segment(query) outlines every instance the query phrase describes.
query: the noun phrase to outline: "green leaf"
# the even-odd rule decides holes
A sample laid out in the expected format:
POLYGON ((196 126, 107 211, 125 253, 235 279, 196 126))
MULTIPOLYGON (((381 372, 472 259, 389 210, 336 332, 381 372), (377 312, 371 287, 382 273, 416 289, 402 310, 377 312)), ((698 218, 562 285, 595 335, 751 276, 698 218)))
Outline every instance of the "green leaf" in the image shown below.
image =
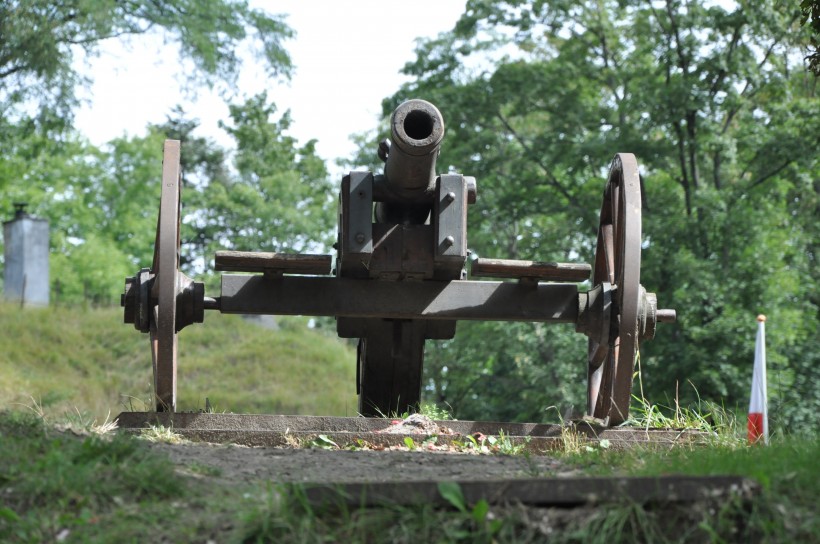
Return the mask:
POLYGON ((472 512, 472 516, 476 523, 483 524, 486 520, 487 515, 489 511, 489 506, 488 502, 484 499, 480 499, 474 506, 472 512))
POLYGON ((312 441, 311 446, 322 449, 337 449, 340 447, 326 435, 320 434, 317 438, 312 441))
POLYGON ((458 510, 465 513, 467 512, 466 502, 459 484, 456 482, 448 481, 438 482, 438 490, 441 496, 449 503, 458 510))
POLYGON ((0 507, 0 519, 5 519, 12 522, 18 522, 20 519, 19 515, 11 509, 7 507, 0 507))

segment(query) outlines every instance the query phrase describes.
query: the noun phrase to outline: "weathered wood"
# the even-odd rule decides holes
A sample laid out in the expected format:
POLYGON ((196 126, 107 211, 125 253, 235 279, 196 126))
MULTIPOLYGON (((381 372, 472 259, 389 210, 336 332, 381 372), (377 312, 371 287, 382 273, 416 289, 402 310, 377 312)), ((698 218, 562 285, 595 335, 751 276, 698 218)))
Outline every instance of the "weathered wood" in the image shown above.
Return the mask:
MULTIPOLYGON (((749 499, 759 492, 760 486, 753 480, 737 476, 662 476, 658 477, 588 477, 467 481, 456 482, 459 486, 466 504, 474 504, 482 499, 492 504, 520 503, 537 506, 557 506, 564 507, 606 503, 682 503, 738 497, 749 499)), ((454 508, 439 492, 439 482, 420 482, 407 481, 371 483, 306 486, 307 500, 316 506, 346 504, 353 507, 379 506, 386 504, 410 505, 417 504, 429 504, 437 507, 454 508)))
POLYGON ((471 270, 472 276, 481 277, 510 278, 520 279, 525 278, 543 281, 567 281, 578 282, 587 280, 591 273, 591 265, 583 263, 566 263, 542 262, 523 260, 515 260, 480 258, 473 262, 471 270))
POLYGON ((291 274, 314 275, 327 275, 331 273, 332 255, 306 254, 298 254, 262 252, 218 251, 215 257, 215 270, 220 271, 257 272, 271 271, 291 274))
POLYGON ((522 321, 576 323, 578 311, 578 290, 575 284, 551 284, 525 285, 509 282, 471 281, 423 281, 403 282, 380 280, 361 280, 331 277, 306 277, 286 276, 279 278, 269 278, 258 276, 222 274, 220 305, 221 313, 362 317, 366 318, 522 321))

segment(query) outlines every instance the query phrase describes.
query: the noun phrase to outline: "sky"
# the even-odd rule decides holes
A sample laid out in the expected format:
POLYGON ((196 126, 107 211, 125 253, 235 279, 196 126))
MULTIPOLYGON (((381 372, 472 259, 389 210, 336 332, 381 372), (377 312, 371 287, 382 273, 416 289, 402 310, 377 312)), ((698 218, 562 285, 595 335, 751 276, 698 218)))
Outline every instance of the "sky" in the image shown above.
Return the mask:
MULTIPOLYGON (((415 39, 421 37, 433 37, 452 28, 464 9, 464 0, 329 1, 279 0, 250 2, 253 6, 274 13, 288 14, 287 22, 296 31, 296 38, 285 43, 296 69, 290 82, 275 82, 267 79, 260 67, 251 60, 243 69, 238 84, 240 96, 250 96, 266 89, 280 112, 290 109, 293 122, 289 133, 303 143, 316 138, 318 154, 328 161, 351 156, 355 149, 349 136, 377 128, 382 99, 394 93, 407 78, 398 73, 405 63, 414 59, 415 39)), ((162 123, 176 104, 182 104, 189 116, 200 120, 200 135, 211 137, 224 146, 232 141, 218 126, 218 121, 228 119, 228 105, 211 89, 200 89, 194 95, 179 91, 182 72, 176 52, 164 49, 160 35, 134 39, 129 47, 116 39, 105 42, 99 55, 78 68, 94 81, 84 95, 88 103, 77 112, 76 127, 94 144, 101 145, 116 137, 143 135, 148 123, 162 123)))

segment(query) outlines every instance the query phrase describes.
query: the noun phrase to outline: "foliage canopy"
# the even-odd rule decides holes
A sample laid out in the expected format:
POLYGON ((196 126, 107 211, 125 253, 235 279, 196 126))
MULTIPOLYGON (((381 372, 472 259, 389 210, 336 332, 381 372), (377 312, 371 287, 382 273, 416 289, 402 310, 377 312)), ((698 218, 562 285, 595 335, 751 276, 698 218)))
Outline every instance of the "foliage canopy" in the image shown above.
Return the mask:
MULTIPOLYGON (((642 283, 657 293, 662 305, 678 309, 679 324, 659 328, 658 338, 641 347, 643 379, 651 398, 680 395, 680 402, 696 402, 698 395, 733 407, 745 405, 750 382, 755 314, 769 314, 769 350, 775 418, 805 424, 820 404, 816 388, 818 313, 818 234, 820 120, 815 77, 803 70, 801 49, 807 41, 798 9, 775 2, 742 2, 728 8, 708 2, 504 1, 471 0, 454 30, 419 44, 416 60, 407 64, 404 72, 414 79, 384 103, 385 115, 406 98, 419 97, 434 101, 444 114, 449 132, 440 163, 479 178, 479 202, 471 213, 471 248, 481 256, 591 261, 605 170, 614 152, 635 152, 642 168, 644 230, 642 283)), ((584 345, 570 330, 527 328, 460 324, 461 335, 428 358, 429 389, 440 402, 451 403, 458 417, 516 417, 527 420, 553 404, 583 406, 584 345), (488 397, 506 399, 501 405, 487 404, 488 397)))
POLYGON ((70 0, 57 3, 46 0, 4 0, 0 6, 0 103, 6 110, 34 100, 40 108, 59 110, 62 117, 68 117, 75 102, 75 86, 82 81, 75 69, 74 60, 81 51, 91 57, 97 53, 102 42, 111 38, 136 37, 160 30, 167 43, 177 45, 181 60, 191 61, 195 69, 189 72, 190 79, 212 84, 217 81, 235 82, 241 62, 237 51, 240 44, 249 39, 258 57, 264 59, 270 75, 290 75, 291 62, 282 42, 293 35, 280 16, 271 16, 259 10, 250 8, 245 0, 183 0, 172 2, 159 2, 152 0, 70 0))

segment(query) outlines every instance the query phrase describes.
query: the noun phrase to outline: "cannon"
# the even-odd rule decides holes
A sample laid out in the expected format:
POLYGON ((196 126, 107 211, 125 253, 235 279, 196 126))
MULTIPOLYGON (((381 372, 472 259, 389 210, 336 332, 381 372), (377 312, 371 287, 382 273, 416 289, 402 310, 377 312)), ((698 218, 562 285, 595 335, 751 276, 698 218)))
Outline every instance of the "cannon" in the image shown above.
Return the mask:
POLYGON ((656 297, 640 284, 641 236, 641 195, 637 161, 632 154, 620 153, 614 156, 605 185, 593 263, 559 263, 481 258, 472 260, 468 279, 467 211, 477 197, 476 178, 459 174, 436 174, 436 161, 445 133, 444 119, 434 104, 421 100, 411 100, 399 105, 390 118, 391 137, 379 144, 378 154, 385 163, 383 174, 354 170, 343 177, 339 194, 339 221, 335 255, 218 251, 215 256, 215 270, 223 271, 219 296, 206 296, 204 285, 180 272, 180 141, 168 140, 164 143, 161 200, 152 266, 127 279, 121 302, 125 321, 150 337, 156 411, 176 411, 178 331, 189 325, 202 322, 206 310, 240 314, 335 316, 338 336, 358 339, 356 384, 361 415, 387 415, 417 409, 421 395, 425 340, 454 338, 458 320, 524 321, 574 324, 575 330, 588 336, 587 413, 614 426, 628 418, 634 366, 640 342, 653 338, 657 322, 674 322, 675 311, 658 309, 656 297), (578 286, 590 278, 592 287, 586 292, 578 286))

